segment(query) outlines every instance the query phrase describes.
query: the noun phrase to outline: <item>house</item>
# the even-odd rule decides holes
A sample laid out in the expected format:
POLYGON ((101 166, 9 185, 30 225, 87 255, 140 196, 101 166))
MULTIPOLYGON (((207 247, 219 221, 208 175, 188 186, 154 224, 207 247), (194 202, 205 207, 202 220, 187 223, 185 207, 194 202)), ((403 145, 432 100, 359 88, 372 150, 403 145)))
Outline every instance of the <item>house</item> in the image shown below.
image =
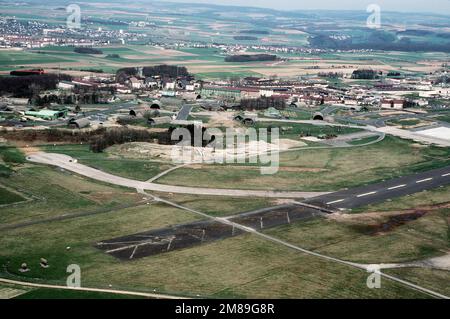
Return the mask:
POLYGON ((151 77, 147 77, 144 82, 144 83, 147 88, 153 88, 158 86, 158 82, 155 78, 151 77))
POLYGON ((400 110, 404 108, 404 105, 405 101, 403 100, 397 99, 387 100, 385 99, 381 101, 381 108, 386 109, 395 109, 400 110))
POLYGON ((57 87, 58 89, 67 90, 71 90, 75 88, 75 84, 71 82, 67 81, 62 81, 58 83, 57 87))
POLYGON ((273 96, 274 92, 274 90, 272 89, 261 89, 260 92, 260 96, 263 97, 269 97, 273 96))
POLYGON ((200 94, 202 98, 212 98, 219 97, 233 99, 240 99, 241 97, 241 90, 237 88, 228 87, 216 86, 204 86, 201 91, 201 94, 200 94))
POLYGON ((170 82, 165 82, 164 85, 164 89, 167 90, 175 90, 175 89, 176 84, 175 81, 168 81, 170 82))
POLYGON ((117 85, 116 88, 117 92, 123 94, 127 94, 132 93, 130 88, 120 85, 117 85))
POLYGON ((131 77, 129 80, 131 88, 134 89, 140 89, 143 87, 143 83, 140 79, 139 81, 136 77, 131 77))

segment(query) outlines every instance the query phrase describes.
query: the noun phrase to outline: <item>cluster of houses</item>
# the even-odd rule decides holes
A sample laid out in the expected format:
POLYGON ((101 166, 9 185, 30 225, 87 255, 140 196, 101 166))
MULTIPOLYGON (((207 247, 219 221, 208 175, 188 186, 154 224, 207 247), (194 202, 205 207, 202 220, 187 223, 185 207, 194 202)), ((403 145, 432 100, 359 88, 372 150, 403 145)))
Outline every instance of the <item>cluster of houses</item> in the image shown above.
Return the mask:
POLYGON ((155 98, 180 98, 186 100, 215 100, 237 104, 241 99, 254 99, 266 97, 271 97, 283 99, 289 104, 300 107, 315 107, 321 105, 337 105, 358 111, 363 109, 378 108, 398 110, 409 107, 427 107, 429 99, 450 99, 450 87, 434 83, 432 79, 416 77, 390 78, 380 80, 370 85, 350 83, 336 87, 330 84, 326 79, 319 77, 311 77, 287 80, 283 79, 250 77, 232 81, 214 81, 208 82, 196 80, 190 76, 183 76, 172 78, 158 76, 146 77, 141 74, 129 76, 125 81, 117 82, 114 76, 97 75, 75 80, 68 82, 59 82, 58 89, 71 91, 78 86, 111 92, 111 96, 103 97, 102 102, 112 102, 118 97, 134 95, 146 95, 155 98))
MULTIPOLYGON (((180 106, 176 102, 195 101, 206 109, 224 109, 236 107, 248 100, 266 98, 283 100, 285 104, 300 108, 315 108, 322 105, 335 106, 356 111, 375 109, 401 110, 405 108, 415 107, 426 108, 430 101, 450 100, 450 88, 448 84, 438 83, 427 77, 421 78, 385 79, 377 81, 371 85, 349 82, 344 85, 336 86, 331 84, 324 78, 310 76, 305 78, 287 79, 250 77, 225 81, 212 81, 208 82, 196 80, 190 76, 181 76, 173 78, 160 76, 146 77, 141 74, 130 76, 119 82, 114 75, 109 75, 101 73, 94 73, 89 76, 59 82, 56 90, 40 93, 41 97, 45 97, 44 101, 53 101, 53 108, 38 108, 26 103, 13 103, 0 105, 0 113, 2 117, 9 112, 15 112, 26 118, 31 118, 52 121, 63 118, 70 118, 76 112, 76 105, 83 104, 112 103, 119 101, 130 101, 142 98, 149 98, 153 100, 162 100, 167 99, 180 106), (60 107, 63 105, 72 105, 72 107, 60 107), (86 97, 92 98, 86 103, 86 97)), ((79 123, 71 123, 71 127, 86 127, 86 120, 79 123)))

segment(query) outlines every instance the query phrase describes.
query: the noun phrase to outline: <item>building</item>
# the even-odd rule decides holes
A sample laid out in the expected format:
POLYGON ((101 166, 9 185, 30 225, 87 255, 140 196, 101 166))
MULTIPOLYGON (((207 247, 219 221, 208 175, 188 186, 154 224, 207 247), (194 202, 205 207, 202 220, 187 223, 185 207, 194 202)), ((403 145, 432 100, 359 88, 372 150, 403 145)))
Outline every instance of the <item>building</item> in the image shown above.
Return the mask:
POLYGON ((134 77, 131 77, 129 81, 130 83, 131 88, 134 89, 141 89, 143 86, 143 82, 134 77))
POLYGON ((45 120, 49 120, 49 121, 58 119, 59 118, 66 117, 68 112, 67 110, 56 110, 58 111, 53 110, 43 109, 44 110, 34 111, 27 111, 25 112, 25 116, 30 116, 38 118, 45 120))
POLYGON ((240 99, 241 97, 241 90, 237 88, 228 87, 214 86, 204 86, 200 94, 203 99, 208 98, 214 98, 218 97, 230 99, 240 99))
POLYGON ((85 118, 77 119, 73 118, 69 120, 68 126, 71 128, 76 129, 81 129, 90 126, 90 122, 89 119, 85 118))
POLYGON ((386 109, 391 109, 402 110, 404 107, 405 100, 400 100, 394 99, 392 100, 382 100, 381 103, 381 108, 386 109))
POLYGON ((66 81, 62 81, 58 83, 57 87, 58 89, 67 90, 71 90, 75 88, 75 84, 71 82, 66 81))

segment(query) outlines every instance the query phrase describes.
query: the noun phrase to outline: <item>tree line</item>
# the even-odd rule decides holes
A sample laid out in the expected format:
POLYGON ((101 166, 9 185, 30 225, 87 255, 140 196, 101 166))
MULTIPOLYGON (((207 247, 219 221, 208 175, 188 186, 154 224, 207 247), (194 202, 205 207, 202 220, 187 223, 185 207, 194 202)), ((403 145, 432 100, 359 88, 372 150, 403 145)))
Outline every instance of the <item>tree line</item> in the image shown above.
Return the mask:
POLYGON ((34 95, 42 91, 56 89, 59 82, 64 80, 67 81, 72 81, 72 76, 65 74, 45 74, 41 75, 32 75, 28 76, 14 77, 10 76, 0 77, 0 94, 13 94, 14 97, 26 98, 30 98, 34 95))
POLYGON ((266 54, 256 54, 252 55, 248 54, 244 54, 240 55, 232 55, 225 57, 225 62, 245 62, 266 61, 274 61, 278 60, 276 55, 266 54))
MULTIPOLYGON (((162 64, 164 65, 151 66, 147 66, 142 68, 142 76, 149 77, 160 76, 164 78, 190 77, 191 75, 186 67, 182 66, 178 66, 168 65, 162 64)), ((135 67, 128 67, 117 70, 116 75, 116 79, 118 83, 123 83, 127 80, 132 76, 137 76, 139 73, 139 68, 135 67)))
POLYGON ((103 54, 103 51, 99 49, 88 47, 76 47, 74 50, 75 53, 86 54, 103 54))

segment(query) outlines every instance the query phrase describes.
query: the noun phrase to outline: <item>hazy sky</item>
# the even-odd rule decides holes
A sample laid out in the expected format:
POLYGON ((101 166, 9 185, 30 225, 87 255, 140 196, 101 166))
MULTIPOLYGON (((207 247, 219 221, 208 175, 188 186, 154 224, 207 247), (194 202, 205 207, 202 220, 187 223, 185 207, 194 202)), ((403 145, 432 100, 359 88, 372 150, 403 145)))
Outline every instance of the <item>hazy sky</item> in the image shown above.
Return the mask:
POLYGON ((272 8, 282 10, 287 10, 291 9, 300 10, 320 9, 337 10, 341 9, 346 10, 365 10, 369 4, 375 3, 381 6, 382 10, 406 12, 432 12, 450 15, 450 0, 171 0, 176 2, 222 4, 235 5, 241 5, 272 8))

